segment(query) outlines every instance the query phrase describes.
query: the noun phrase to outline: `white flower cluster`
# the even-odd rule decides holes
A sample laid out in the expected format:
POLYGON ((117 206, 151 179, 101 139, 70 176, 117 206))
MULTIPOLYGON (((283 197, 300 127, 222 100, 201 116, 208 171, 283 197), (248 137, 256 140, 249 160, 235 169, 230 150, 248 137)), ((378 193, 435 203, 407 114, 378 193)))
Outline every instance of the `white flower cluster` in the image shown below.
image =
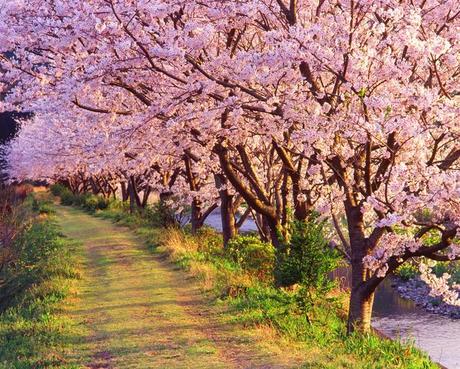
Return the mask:
POLYGON ((401 257, 407 250, 414 252, 421 247, 421 243, 418 241, 403 235, 391 234, 385 234, 382 238, 379 249, 378 247, 373 254, 365 256, 363 260, 366 268, 375 273, 379 277, 384 278, 389 268, 387 263, 391 257, 396 256, 401 257))

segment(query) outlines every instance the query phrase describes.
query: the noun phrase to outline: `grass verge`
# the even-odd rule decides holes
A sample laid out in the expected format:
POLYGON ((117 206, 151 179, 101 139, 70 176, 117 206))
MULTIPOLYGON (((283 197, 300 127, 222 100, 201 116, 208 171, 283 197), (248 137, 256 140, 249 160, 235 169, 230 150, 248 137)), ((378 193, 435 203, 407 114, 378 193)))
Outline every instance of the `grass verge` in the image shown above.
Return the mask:
POLYGON ((53 209, 50 202, 41 202, 36 199, 28 199, 24 205, 31 210, 30 223, 16 241, 15 249, 18 254, 17 260, 1 273, 0 294, 1 305, 0 324, 0 369, 78 368, 64 361, 62 353, 72 342, 72 323, 59 312, 65 298, 74 293, 75 283, 79 276, 78 265, 79 245, 61 236, 52 218, 53 209))
POLYGON ((302 368, 316 368, 331 369, 342 368, 375 369, 399 368, 404 369, 429 369, 438 367, 426 355, 411 345, 381 338, 373 334, 365 335, 358 334, 346 335, 345 315, 347 295, 342 291, 334 291, 331 295, 318 300, 312 310, 307 314, 298 307, 296 290, 277 289, 269 282, 262 280, 233 261, 222 251, 220 235, 212 229, 203 229, 197 235, 192 235, 186 231, 174 228, 166 229, 157 226, 141 214, 130 214, 122 204, 114 203, 106 209, 98 211, 96 215, 119 223, 124 226, 128 226, 144 239, 152 251, 167 255, 170 261, 178 265, 199 280, 204 291, 213 298, 216 304, 225 305, 227 309, 224 319, 231 323, 246 326, 258 327, 267 332, 267 337, 275 335, 275 339, 300 345, 307 353, 307 361, 302 368))

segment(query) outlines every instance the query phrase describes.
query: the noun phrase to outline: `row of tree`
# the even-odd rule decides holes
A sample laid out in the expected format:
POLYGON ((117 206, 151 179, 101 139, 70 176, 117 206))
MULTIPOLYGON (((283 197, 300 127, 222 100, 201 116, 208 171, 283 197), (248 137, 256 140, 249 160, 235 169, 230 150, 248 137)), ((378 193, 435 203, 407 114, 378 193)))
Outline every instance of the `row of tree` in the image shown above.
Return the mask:
MULTIPOLYGON (((386 276, 408 260, 421 257, 437 260, 454 260, 460 257, 457 239, 460 222, 460 126, 458 122, 460 81, 460 13, 457 0, 404 1, 388 0, 280 0, 210 1, 180 0, 142 1, 98 0, 79 2, 45 0, 27 0, 4 4, 0 10, 3 22, 0 52, 14 51, 14 57, 1 59, 5 82, 14 87, 7 96, 5 108, 20 107, 36 113, 10 148, 10 176, 19 180, 26 178, 65 181, 74 192, 90 190, 110 197, 120 185, 124 198, 134 206, 145 206, 151 193, 158 193, 162 202, 174 201, 175 207, 190 207, 192 229, 197 231, 211 211, 220 205, 225 243, 236 235, 240 223, 235 213, 243 201, 256 221, 261 237, 279 249, 288 238, 291 221, 304 220, 314 211, 328 218, 335 230, 335 243, 353 267, 348 327, 369 330, 374 291, 386 276)), ((447 286, 436 282, 432 292, 458 304, 457 295, 447 292, 447 286)))

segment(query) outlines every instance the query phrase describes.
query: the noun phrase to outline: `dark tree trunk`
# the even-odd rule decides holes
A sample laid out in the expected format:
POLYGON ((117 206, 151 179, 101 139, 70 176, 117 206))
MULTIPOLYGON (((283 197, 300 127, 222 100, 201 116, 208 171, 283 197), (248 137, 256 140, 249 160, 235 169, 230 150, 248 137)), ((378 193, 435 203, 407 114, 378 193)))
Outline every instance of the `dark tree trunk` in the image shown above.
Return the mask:
POLYGON ((129 181, 127 190, 129 197, 130 213, 132 213, 134 212, 136 208, 135 191, 133 187, 132 181, 129 181))
POLYGON ((363 260, 367 253, 368 242, 364 232, 364 227, 363 216, 359 206, 353 206, 346 202, 346 210, 351 250, 351 259, 352 275, 350 301, 347 329, 348 334, 356 330, 366 333, 370 331, 371 316, 372 312, 373 298, 376 286, 371 286, 367 283, 368 279, 368 272, 364 265, 363 260))
POLYGON ((197 231, 201 228, 203 224, 202 217, 202 210, 201 203, 199 200, 195 199, 192 201, 191 210, 191 220, 192 234, 196 234, 197 231))
POLYGON ((136 204, 137 208, 141 208, 141 201, 139 196, 139 192, 138 192, 136 180, 134 176, 131 176, 130 179, 131 189, 132 193, 132 197, 133 197, 136 204))
POLYGON ((259 235, 262 241, 267 242, 269 242, 270 238, 270 231, 266 221, 264 219, 263 215, 256 212, 255 217, 255 222, 258 229, 259 235))
POLYGON ((221 218, 224 248, 226 248, 229 240, 235 237, 237 233, 237 230, 235 222, 235 211, 234 196, 229 194, 227 187, 226 189, 227 182, 226 178, 221 174, 215 175, 215 180, 217 188, 225 187, 219 190, 219 195, 221 203, 221 218))
POLYGON ((149 197, 150 197, 151 191, 151 187, 147 185, 143 192, 143 196, 141 205, 143 209, 144 208, 147 206, 149 197))
POLYGON ((90 178, 90 184, 92 191, 92 192, 94 195, 98 195, 99 193, 99 189, 93 178, 90 178))
POLYGON ((129 193, 127 187, 126 182, 122 182, 120 183, 121 187, 122 197, 122 201, 124 202, 128 201, 129 197, 129 193))

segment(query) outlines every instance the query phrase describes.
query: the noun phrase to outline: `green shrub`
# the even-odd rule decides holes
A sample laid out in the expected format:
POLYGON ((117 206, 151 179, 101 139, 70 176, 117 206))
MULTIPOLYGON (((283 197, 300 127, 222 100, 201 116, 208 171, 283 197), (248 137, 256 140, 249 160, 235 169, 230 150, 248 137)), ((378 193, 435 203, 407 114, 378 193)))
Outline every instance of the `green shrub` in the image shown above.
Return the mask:
POLYGON ((86 193, 80 194, 73 194, 70 190, 65 187, 59 185, 58 190, 54 190, 57 194, 58 192, 61 199, 61 205, 72 206, 77 206, 82 208, 92 213, 98 210, 102 210, 108 208, 110 201, 102 197, 86 193))
POLYGON ((34 219, 32 225, 23 232, 15 244, 18 260, 0 272, 1 285, 0 290, 0 368, 19 368, 23 369, 44 368, 70 368, 58 354, 69 336, 70 325, 65 318, 55 312, 62 308, 61 301, 69 294, 72 280, 79 277, 75 256, 78 246, 59 236, 57 228, 49 221, 38 221, 34 219))
MULTIPOLYGON (((295 299, 299 308, 309 319, 307 314, 314 308, 318 301, 328 299, 326 296, 335 287, 335 282, 329 277, 329 273, 336 269, 340 264, 341 258, 339 254, 336 250, 330 248, 327 240, 324 235, 324 222, 319 222, 313 217, 306 221, 294 221, 291 228, 291 238, 289 243, 285 246, 284 250, 277 250, 277 255, 275 273, 275 280, 277 285, 286 287, 298 284, 299 286, 295 295, 295 299)), ((331 304, 334 299, 330 299, 331 304)))
POLYGON ((228 255, 238 264, 244 269, 255 275, 263 279, 268 279, 272 278, 275 259, 275 250, 271 243, 262 242, 259 237, 252 235, 240 235, 229 241, 228 246, 228 255))
POLYGON ((61 200, 61 204, 64 205, 69 206, 74 205, 74 203, 76 199, 75 195, 69 190, 67 188, 61 192, 60 196, 61 200))
POLYGON ((197 240, 198 244, 198 251, 210 255, 222 255, 224 251, 222 246, 223 244, 223 238, 221 234, 213 228, 207 226, 201 227, 193 237, 197 240))
POLYGON ((48 220, 43 222, 34 222, 17 238, 14 244, 14 252, 16 256, 14 263, 9 264, 1 273, 0 278, 3 282, 0 288, 0 295, 1 307, 5 307, 18 295, 24 290, 36 281, 43 278, 43 264, 55 253, 59 246, 56 241, 59 235, 55 226, 48 220))
POLYGON ((31 207, 33 211, 39 214, 52 214, 55 212, 53 208, 52 203, 49 201, 40 200, 34 197, 32 199, 31 207))
POLYGON ((109 204, 110 204, 110 200, 102 197, 100 196, 98 196, 98 200, 97 207, 98 210, 103 210, 107 208, 108 208, 109 204))
POLYGON ((91 196, 90 194, 85 193, 83 194, 75 194, 74 197, 73 201, 73 205, 80 207, 84 207, 87 201, 91 196))
POLYGON ((167 205, 167 203, 163 201, 159 201, 152 205, 146 206, 142 213, 142 217, 152 224, 153 226, 164 227, 174 227, 179 225, 176 217, 176 213, 174 209, 167 205))
POLYGON ((83 195, 79 197, 79 206, 80 206, 84 209, 90 212, 94 212, 98 210, 103 210, 107 208, 109 204, 108 200, 100 196, 92 195, 83 195))
POLYGON ((327 240, 324 234, 324 223, 318 221, 313 217, 307 221, 294 221, 291 228, 291 240, 284 250, 278 251, 277 258, 277 263, 275 272, 277 283, 281 286, 290 286, 295 284, 299 284, 316 289, 330 288, 330 279, 327 275, 339 266, 341 259, 339 253, 335 250, 330 248, 327 240))
POLYGON ((52 185, 51 184, 50 189, 51 193, 55 196, 61 196, 61 194, 67 190, 68 192, 68 188, 61 184, 57 183, 52 185))
POLYGON ((84 209, 90 212, 94 212, 98 209, 98 205, 99 201, 98 197, 93 195, 87 195, 89 196, 84 196, 80 197, 80 200, 78 205, 82 207, 84 209))

